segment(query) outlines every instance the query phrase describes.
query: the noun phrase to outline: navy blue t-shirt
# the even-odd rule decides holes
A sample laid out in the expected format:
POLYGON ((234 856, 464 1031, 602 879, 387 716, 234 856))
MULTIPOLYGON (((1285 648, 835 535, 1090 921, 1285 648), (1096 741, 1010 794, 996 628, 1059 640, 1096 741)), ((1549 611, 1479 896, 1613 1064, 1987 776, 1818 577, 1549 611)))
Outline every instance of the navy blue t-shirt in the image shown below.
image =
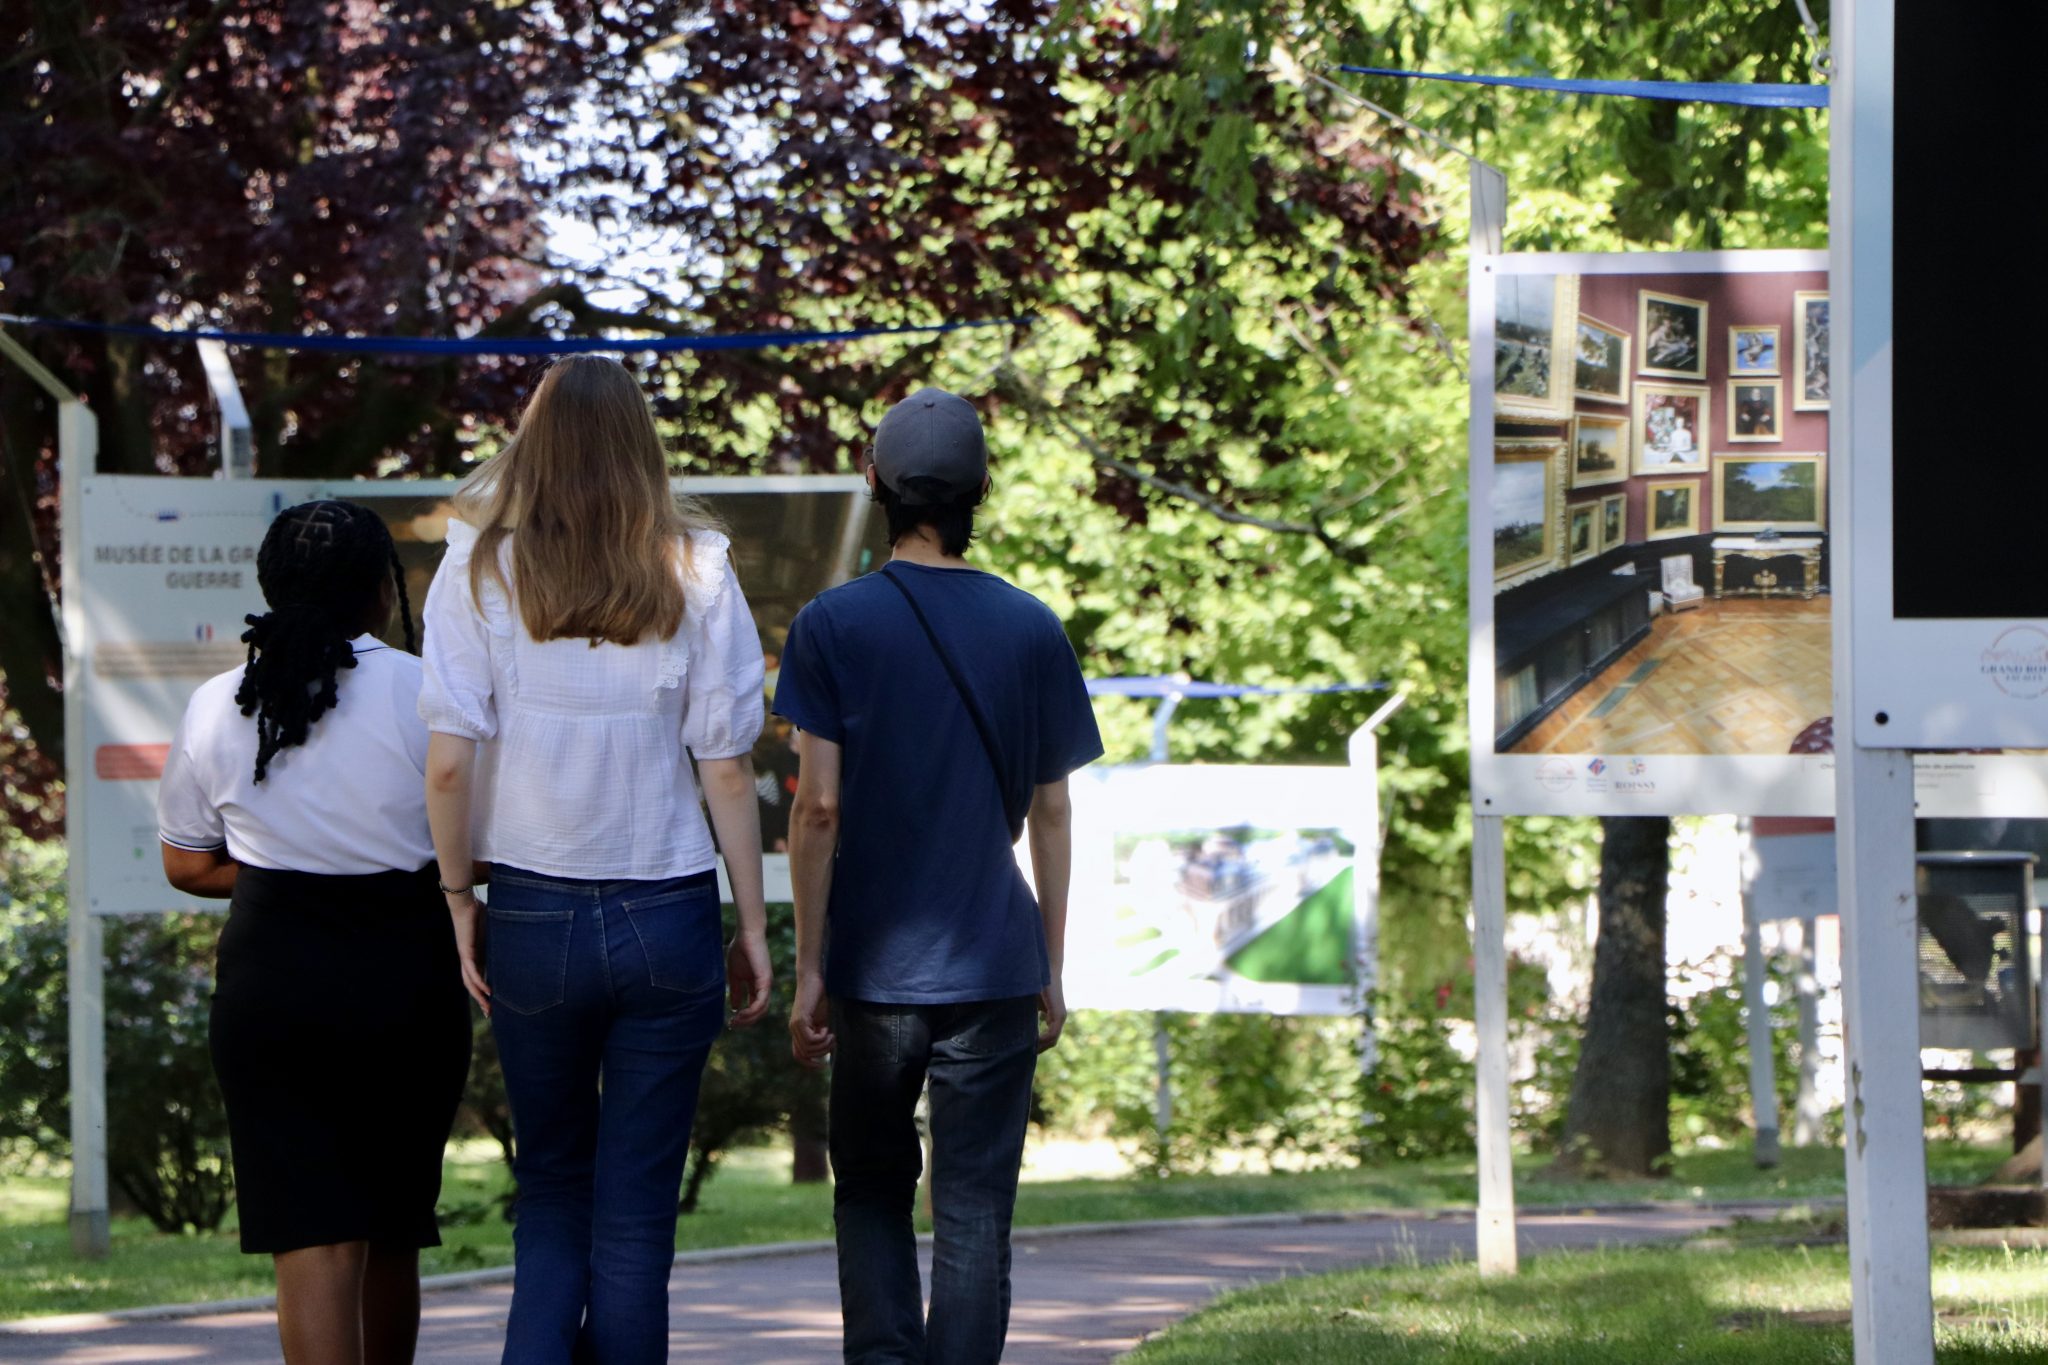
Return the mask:
MULTIPOLYGON (((1039 908, 1013 853, 1002 790, 968 711, 907 601, 879 572, 822 593, 798 614, 787 635, 773 709, 800 729, 841 746, 840 836, 828 908, 826 983, 831 996, 885 1003, 942 1003, 1035 995, 1049 982, 1048 958, 1039 908)), ((1057 616, 1030 594, 979 570, 935 568, 896 561, 889 570, 910 591, 949 652, 994 734, 1015 809, 1026 808, 1029 787, 1059 780, 1104 752, 1078 663, 1057 616)))

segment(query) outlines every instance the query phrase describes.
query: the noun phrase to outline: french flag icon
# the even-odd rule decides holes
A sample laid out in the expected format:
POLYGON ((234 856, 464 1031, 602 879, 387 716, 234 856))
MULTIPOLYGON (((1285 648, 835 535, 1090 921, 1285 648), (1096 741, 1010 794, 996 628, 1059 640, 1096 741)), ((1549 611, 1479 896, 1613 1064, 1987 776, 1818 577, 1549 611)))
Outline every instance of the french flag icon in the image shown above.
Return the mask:
POLYGON ((214 637, 214 627, 209 623, 201 623, 195 629, 195 639, 201 643, 210 643, 214 637))

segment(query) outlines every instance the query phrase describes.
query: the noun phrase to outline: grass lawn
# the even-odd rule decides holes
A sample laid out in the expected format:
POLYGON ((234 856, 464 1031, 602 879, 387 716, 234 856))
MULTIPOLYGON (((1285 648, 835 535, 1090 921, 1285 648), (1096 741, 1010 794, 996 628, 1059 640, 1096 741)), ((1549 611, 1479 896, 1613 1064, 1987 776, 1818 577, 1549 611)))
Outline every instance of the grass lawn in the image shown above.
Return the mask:
MULTIPOLYGON (((238 1253, 233 1220, 219 1233, 164 1237, 140 1219, 115 1222, 113 1255, 98 1264, 70 1256, 62 1177, 0 1177, 0 1321, 27 1316, 259 1295, 272 1290, 270 1260, 238 1253)), ((1430 1209, 1469 1204, 1477 1197, 1471 1161, 1446 1160, 1367 1169, 1283 1174, 1027 1181, 1020 1191, 1017 1222, 1035 1225, 1208 1215, 1377 1208, 1430 1209)), ((1541 1160, 1526 1160, 1517 1194, 1525 1205, 1554 1207, 1646 1199, 1810 1199, 1840 1195, 1843 1159, 1838 1150, 1790 1150, 1778 1171, 1757 1172, 1742 1151, 1697 1152, 1679 1159, 1671 1180, 1635 1184, 1546 1182, 1537 1178, 1541 1160)), ((678 1248, 692 1249, 830 1237, 830 1187, 790 1185, 787 1149, 757 1148, 731 1153, 705 1188, 700 1211, 679 1221, 678 1248)), ((443 1246, 422 1256, 428 1274, 506 1265, 511 1261, 511 1229, 498 1210, 509 1179, 488 1143, 451 1148, 442 1201, 443 1246)), ((1930 1147, 1930 1168, 1939 1183, 1981 1180, 2003 1157, 1994 1148, 1930 1147)))
MULTIPOLYGON (((1304 1365, 1366 1360, 1378 1365, 1636 1365, 1685 1361, 1692 1365, 1844 1365, 1851 1360, 1847 1255, 1843 1248, 1706 1250, 1680 1248, 1548 1254, 1528 1260, 1513 1280, 1482 1281, 1470 1263, 1363 1270, 1288 1281, 1233 1294, 1148 1343, 1131 1357, 1132 1365, 1304 1365)), ((1934 1292, 1939 1314, 1937 1356, 1942 1365, 2048 1360, 2048 1252, 1939 1248, 1934 1253, 1934 1292)))

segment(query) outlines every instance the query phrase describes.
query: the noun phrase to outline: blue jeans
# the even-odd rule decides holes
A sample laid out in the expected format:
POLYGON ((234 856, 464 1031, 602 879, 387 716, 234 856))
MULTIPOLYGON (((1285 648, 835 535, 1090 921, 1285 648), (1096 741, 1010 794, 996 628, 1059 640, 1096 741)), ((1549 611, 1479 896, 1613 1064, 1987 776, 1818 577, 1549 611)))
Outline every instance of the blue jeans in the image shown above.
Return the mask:
POLYGON ((489 885, 487 971, 493 999, 492 1023, 516 1135, 515 1285, 503 1361, 508 1365, 554 1365, 571 1361, 626 1365, 667 1360, 668 1294, 678 1199, 702 1070, 724 1021, 722 927, 715 877, 709 872, 670 881, 579 881, 494 865, 489 885))
POLYGON ((841 998, 829 1002, 836 1043, 830 1085, 830 1156, 836 1181, 834 1206, 846 1360, 851 1365, 992 1365, 1002 1356, 1010 1309, 1011 1225, 1030 1108, 1038 1023, 1036 996, 940 1005, 886 1005, 841 998), (930 1084, 934 1242, 930 1315, 924 1311, 911 1215, 923 1157, 913 1111, 928 1074, 930 1084))

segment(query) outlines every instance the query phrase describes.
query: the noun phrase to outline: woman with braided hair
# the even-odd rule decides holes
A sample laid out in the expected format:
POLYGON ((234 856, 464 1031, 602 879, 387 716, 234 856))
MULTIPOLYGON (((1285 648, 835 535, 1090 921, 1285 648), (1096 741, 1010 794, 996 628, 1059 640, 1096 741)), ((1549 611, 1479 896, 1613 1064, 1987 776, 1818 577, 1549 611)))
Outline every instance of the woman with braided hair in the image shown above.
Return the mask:
POLYGON ((639 1365, 666 1360, 676 1209, 702 1071, 730 1000, 738 1026, 765 1014, 769 985, 757 801, 749 752, 765 723, 763 648, 729 559, 729 541, 699 509, 672 496, 665 453, 646 396, 617 361, 584 355, 556 362, 539 383, 511 442, 458 494, 445 557, 428 594, 421 712, 431 730, 427 803, 466 986, 491 1019, 516 1135, 515 1279, 504 1358, 508 1365, 639 1365), (723 851, 739 929, 726 949, 714 861, 723 851), (473 857, 491 863, 489 906, 480 906, 468 881, 473 857))
POLYGON ((348 502, 320 501, 285 509, 268 529, 257 558, 258 581, 270 610, 248 617, 249 662, 200 686, 166 758, 158 818, 166 876, 180 891, 232 901, 219 949, 209 1040, 229 1119, 243 1250, 275 1257, 280 1335, 287 1365, 405 1365, 413 1359, 419 1316, 418 1249, 439 1244, 435 1215, 445 1144, 469 1067, 470 1022, 452 929, 437 887, 423 793, 428 735, 416 712, 421 680, 404 580, 389 532, 375 514, 348 502), (404 612, 406 653, 378 641, 396 606, 404 612))

